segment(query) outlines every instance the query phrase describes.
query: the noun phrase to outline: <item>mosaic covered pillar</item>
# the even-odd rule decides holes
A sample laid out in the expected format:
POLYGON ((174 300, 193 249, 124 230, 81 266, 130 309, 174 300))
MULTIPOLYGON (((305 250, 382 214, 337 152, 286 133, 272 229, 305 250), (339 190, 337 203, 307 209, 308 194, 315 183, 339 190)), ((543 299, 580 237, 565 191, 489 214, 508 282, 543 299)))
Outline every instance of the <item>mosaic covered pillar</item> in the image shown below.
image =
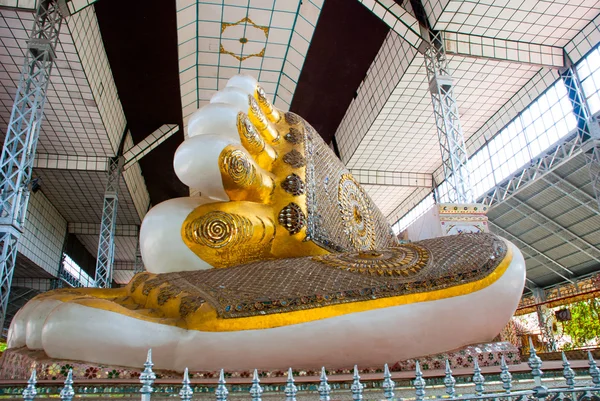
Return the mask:
POLYGON ((471 203, 467 204, 443 203, 437 205, 442 236, 453 235, 464 233, 485 233, 489 232, 488 219, 486 215, 488 207, 482 204, 471 203))
POLYGON ((415 241, 432 238, 450 235, 455 235, 463 233, 485 233, 489 232, 488 219, 486 215, 488 209, 487 205, 471 203, 467 204, 447 203, 439 203, 427 212, 407 229, 405 234, 406 240, 415 241))

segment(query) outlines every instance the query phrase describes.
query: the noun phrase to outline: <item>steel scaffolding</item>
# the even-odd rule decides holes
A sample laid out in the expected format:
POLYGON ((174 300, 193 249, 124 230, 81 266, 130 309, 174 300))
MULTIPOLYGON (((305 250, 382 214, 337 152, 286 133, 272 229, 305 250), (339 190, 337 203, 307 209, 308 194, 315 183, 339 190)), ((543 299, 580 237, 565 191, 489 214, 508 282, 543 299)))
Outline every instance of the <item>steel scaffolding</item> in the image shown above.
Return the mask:
POLYGON ((468 156, 459 117, 458 106, 453 91, 453 80, 450 73, 441 35, 430 33, 431 38, 429 45, 424 54, 430 92, 431 94, 440 147, 445 178, 449 186, 448 196, 451 203, 470 203, 474 201, 469 178, 470 174, 468 168, 468 156))
POLYGON ((114 255, 114 244, 118 203, 118 194, 120 179, 122 173, 124 160, 122 156, 118 156, 110 159, 107 173, 108 177, 104 198, 97 257, 95 278, 96 286, 102 288, 107 288, 111 287, 113 271, 114 255))
POLYGON ((580 80, 575 68, 572 64, 570 67, 561 71, 561 76, 565 85, 576 117, 579 134, 582 140, 582 150, 585 157, 589 169, 592 186, 598 205, 600 211, 600 126, 598 120, 592 115, 580 80))
POLYGON ((1 187, 0 198, 0 327, 3 327, 10 293, 10 289, 15 266, 19 239, 23 231, 30 191, 29 186, 31 180, 33 163, 37 146, 49 79, 56 54, 55 50, 59 35, 63 16, 59 9, 58 0, 41 0, 38 6, 31 33, 24 56, 24 61, 0 160, 1 187))
POLYGON ((139 239, 138 235, 137 244, 135 257, 134 268, 134 274, 140 273, 144 271, 145 269, 142 258, 139 239))

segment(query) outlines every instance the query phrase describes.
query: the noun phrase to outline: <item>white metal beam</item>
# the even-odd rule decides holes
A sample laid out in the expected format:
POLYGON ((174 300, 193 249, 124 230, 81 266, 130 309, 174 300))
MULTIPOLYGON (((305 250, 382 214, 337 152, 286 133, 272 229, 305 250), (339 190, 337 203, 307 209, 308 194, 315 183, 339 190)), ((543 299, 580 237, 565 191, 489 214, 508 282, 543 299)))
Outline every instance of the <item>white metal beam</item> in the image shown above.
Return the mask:
POLYGON ((596 200, 585 192, 580 189, 567 180, 566 177, 561 177, 554 172, 552 172, 546 176, 542 177, 542 180, 551 185, 555 189, 559 191, 571 199, 576 202, 581 206, 596 214, 600 213, 595 206, 596 200), (564 185, 569 188, 573 192, 568 192, 561 188, 560 185, 564 185), (548 177, 552 177, 557 179, 557 181, 553 182, 548 179, 548 177), (587 200, 583 201, 578 198, 579 195, 587 200))
POLYGON ((362 184, 386 186, 420 187, 431 188, 433 187, 433 180, 431 174, 408 172, 385 171, 358 169, 351 169, 350 171, 357 180, 362 184))
MULTIPOLYGON (((97 235, 100 231, 100 224, 92 223, 68 223, 68 231, 70 234, 83 235, 97 235)), ((117 224, 115 227, 115 236, 132 237, 138 237, 139 233, 139 226, 130 224, 117 224)))
POLYGON ((86 156, 50 154, 39 154, 39 152, 34 162, 34 168, 39 169, 79 170, 88 171, 106 171, 108 166, 108 157, 86 156))
MULTIPOLYGON (((544 228, 549 234, 557 236, 581 252, 600 263, 599 249, 594 245, 585 240, 565 227, 551 220, 550 218, 539 211, 531 207, 516 197, 512 197, 511 201, 515 201, 520 205, 517 207, 513 206, 510 201, 503 204, 510 207, 514 211, 518 213, 523 217, 532 221, 539 227, 544 228), (594 250, 597 254, 595 255, 588 250, 573 242, 573 240, 579 241, 586 245, 589 249, 594 250), (570 238, 562 233, 563 232, 574 238, 570 238), (520 210, 519 206, 525 209, 525 211, 520 210)), ((519 220, 503 228, 506 230, 520 222, 519 220)))
POLYGON ((548 174, 574 157, 582 153, 582 137, 576 132, 569 136, 560 144, 544 153, 539 157, 532 161, 530 165, 518 171, 506 180, 494 187, 478 200, 479 203, 483 203, 491 208, 496 204, 512 197, 519 191, 532 184, 535 180, 548 174))
POLYGON ((134 164, 166 140, 179 131, 179 126, 176 124, 165 124, 149 135, 143 140, 129 149, 125 151, 123 156, 125 161, 124 163, 123 170, 125 170, 134 164))
POLYGON ((545 263, 548 262, 569 274, 572 275, 574 274, 567 268, 520 239, 514 235, 510 233, 491 221, 488 221, 489 225, 502 236, 518 245, 521 251, 531 258, 536 259, 542 263, 540 264, 555 274, 567 281, 573 283, 572 279, 566 276, 555 269, 551 268, 545 263), (539 258, 542 258, 545 262, 542 262, 539 258))

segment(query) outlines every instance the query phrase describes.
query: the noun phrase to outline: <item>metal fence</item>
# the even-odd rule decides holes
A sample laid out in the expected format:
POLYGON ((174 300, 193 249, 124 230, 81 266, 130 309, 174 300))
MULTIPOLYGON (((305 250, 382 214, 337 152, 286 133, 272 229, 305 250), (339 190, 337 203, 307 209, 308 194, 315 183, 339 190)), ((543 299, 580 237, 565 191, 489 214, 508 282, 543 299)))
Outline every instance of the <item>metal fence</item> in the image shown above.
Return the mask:
MULTIPOLYGON (((474 386, 467 389, 461 388, 460 391, 468 391, 468 393, 459 393, 448 361, 446 361, 445 377, 443 381, 446 395, 429 397, 426 394, 426 383, 418 362, 416 363, 415 376, 412 386, 415 391, 415 400, 422 401, 426 399, 445 400, 530 401, 600 401, 600 371, 590 351, 588 353, 589 374, 592 384, 583 385, 576 383, 574 372, 563 352, 563 370, 562 375, 565 381, 564 387, 548 388, 542 384, 542 361, 537 355, 535 349, 531 347, 528 364, 531 369, 530 375, 534 385, 530 388, 513 391, 513 378, 505 361, 502 357, 500 379, 503 391, 486 391, 484 377, 476 359, 471 380, 474 386)), ((143 371, 140 375, 141 387, 139 391, 142 401, 150 401, 156 376, 152 369, 151 349, 149 350, 143 371)), ((385 400, 402 400, 394 395, 395 384, 386 363, 381 384, 385 400)), ((317 388, 320 401, 331 401, 332 389, 323 366, 321 371, 320 382, 317 388)), ((355 366, 350 392, 354 401, 362 401, 365 386, 360 380, 357 367, 355 366)), ((227 401, 229 394, 226 384, 224 371, 221 369, 214 395, 217 401, 227 401)), ((190 401, 194 395, 189 377, 188 370, 186 367, 179 396, 182 401, 190 401)), ((284 389, 285 401, 296 401, 297 390, 290 367, 284 389)), ((69 371, 60 394, 61 400, 70 401, 76 396, 73 387, 72 371, 69 371)), ((258 373, 255 369, 249 393, 252 401, 260 401, 263 392, 258 373)), ((33 401, 37 394, 36 385, 36 373, 34 369, 22 396, 25 401, 33 401)))

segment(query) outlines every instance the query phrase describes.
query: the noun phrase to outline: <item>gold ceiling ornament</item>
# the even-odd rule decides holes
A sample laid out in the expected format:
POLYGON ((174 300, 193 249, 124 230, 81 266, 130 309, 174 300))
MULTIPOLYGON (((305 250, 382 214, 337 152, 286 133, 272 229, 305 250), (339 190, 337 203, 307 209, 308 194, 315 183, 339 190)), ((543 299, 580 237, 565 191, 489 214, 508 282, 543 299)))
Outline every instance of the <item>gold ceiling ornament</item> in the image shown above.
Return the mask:
MULTIPOLYGON (((250 18, 246 17, 234 23, 230 23, 222 22, 221 27, 221 37, 227 28, 243 24, 247 24, 247 27, 249 27, 260 30, 264 33, 265 37, 265 42, 268 37, 270 27, 264 26, 256 25, 250 18)), ((260 52, 247 55, 238 55, 231 51, 225 49, 222 43, 220 45, 220 53, 230 55, 235 58, 239 61, 243 61, 249 58, 254 57, 264 57, 265 51, 265 46, 260 52)), ((244 37, 238 40, 243 44, 247 43, 248 39, 244 37)))
POLYGON ((265 48, 264 48, 258 53, 252 54, 245 56, 239 56, 234 53, 230 51, 225 50, 222 44, 220 46, 220 53, 224 54, 228 54, 240 61, 243 61, 251 57, 264 57, 265 52, 265 48))

